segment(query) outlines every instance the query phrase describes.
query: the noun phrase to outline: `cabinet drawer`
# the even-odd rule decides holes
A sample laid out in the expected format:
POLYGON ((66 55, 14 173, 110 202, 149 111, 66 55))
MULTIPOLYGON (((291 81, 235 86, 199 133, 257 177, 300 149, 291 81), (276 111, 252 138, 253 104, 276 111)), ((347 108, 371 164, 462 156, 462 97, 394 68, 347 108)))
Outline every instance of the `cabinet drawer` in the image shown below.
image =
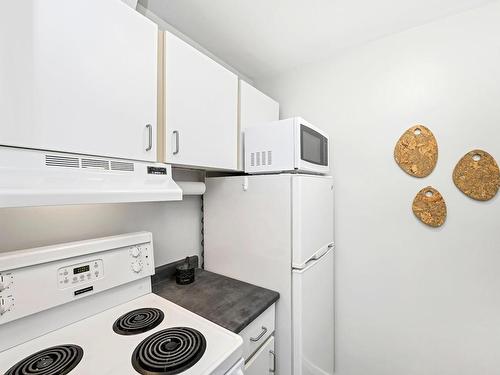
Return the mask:
POLYGON ((273 304, 244 329, 240 334, 243 339, 243 356, 246 362, 257 350, 273 333, 275 329, 275 304, 273 304))

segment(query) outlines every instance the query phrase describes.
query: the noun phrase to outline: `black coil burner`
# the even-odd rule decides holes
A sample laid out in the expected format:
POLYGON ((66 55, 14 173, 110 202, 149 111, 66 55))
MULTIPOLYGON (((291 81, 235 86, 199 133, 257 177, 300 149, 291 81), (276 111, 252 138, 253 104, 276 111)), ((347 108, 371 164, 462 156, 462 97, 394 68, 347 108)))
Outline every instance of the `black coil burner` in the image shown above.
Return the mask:
POLYGON ((118 318, 113 325, 113 330, 117 333, 123 335, 133 335, 142 333, 151 330, 160 324, 164 320, 164 315, 161 310, 154 308, 143 308, 131 311, 118 318))
POLYGON ((204 353, 206 348, 206 341, 203 335, 195 329, 183 327, 176 327, 163 330, 156 333, 143 340, 134 351, 132 357, 132 364, 135 370, 144 375, 173 375, 183 372, 197 363, 204 353))
POLYGON ((59 346, 56 346, 42 350, 26 358, 19 362, 7 371, 4 375, 66 375, 76 367, 83 357, 83 349, 76 345, 63 345, 59 346))

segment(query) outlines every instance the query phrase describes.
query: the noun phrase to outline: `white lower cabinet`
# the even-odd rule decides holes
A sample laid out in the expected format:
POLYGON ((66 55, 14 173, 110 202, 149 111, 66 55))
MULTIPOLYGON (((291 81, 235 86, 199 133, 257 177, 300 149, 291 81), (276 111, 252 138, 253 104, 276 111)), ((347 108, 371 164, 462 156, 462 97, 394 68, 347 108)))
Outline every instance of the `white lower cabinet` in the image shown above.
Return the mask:
POLYGON ((273 304, 262 313, 238 334, 243 338, 243 356, 246 362, 245 369, 245 375, 267 375, 274 372, 276 360, 274 350, 275 313, 275 304, 273 304))
POLYGON ((274 373, 275 363, 274 340, 274 336, 271 336, 255 354, 250 359, 245 366, 245 375, 268 375, 274 373))

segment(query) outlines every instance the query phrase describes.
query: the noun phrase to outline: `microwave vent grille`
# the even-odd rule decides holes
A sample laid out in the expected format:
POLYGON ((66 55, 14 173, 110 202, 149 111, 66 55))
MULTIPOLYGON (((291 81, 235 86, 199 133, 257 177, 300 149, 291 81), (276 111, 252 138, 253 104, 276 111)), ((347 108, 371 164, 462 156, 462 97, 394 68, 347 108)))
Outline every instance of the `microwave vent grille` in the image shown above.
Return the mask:
POLYGON ((266 151, 254 152, 250 153, 250 166, 254 167, 257 166, 261 166, 272 165, 273 159, 272 151, 270 150, 266 151))
POLYGON ((46 166, 55 167, 63 167, 76 168, 80 168, 79 159, 80 158, 63 156, 53 155, 45 155, 45 164, 46 166))
POLYGON ((81 160, 82 162, 82 168, 92 168, 96 169, 109 170, 110 168, 109 163, 110 162, 106 160, 94 159, 86 159, 86 158, 81 160))

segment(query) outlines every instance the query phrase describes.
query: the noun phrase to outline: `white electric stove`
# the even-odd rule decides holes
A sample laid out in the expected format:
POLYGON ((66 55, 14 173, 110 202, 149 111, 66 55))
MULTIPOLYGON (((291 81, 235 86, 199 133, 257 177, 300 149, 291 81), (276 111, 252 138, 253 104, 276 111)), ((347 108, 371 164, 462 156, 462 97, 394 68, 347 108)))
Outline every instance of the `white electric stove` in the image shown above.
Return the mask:
POLYGON ((0 374, 77 375, 92 374, 115 375, 137 374, 150 375, 171 375, 175 374, 196 375, 212 374, 243 375, 242 339, 237 335, 152 293, 150 277, 154 272, 154 259, 151 233, 142 232, 132 234, 0 254, 0 374))

